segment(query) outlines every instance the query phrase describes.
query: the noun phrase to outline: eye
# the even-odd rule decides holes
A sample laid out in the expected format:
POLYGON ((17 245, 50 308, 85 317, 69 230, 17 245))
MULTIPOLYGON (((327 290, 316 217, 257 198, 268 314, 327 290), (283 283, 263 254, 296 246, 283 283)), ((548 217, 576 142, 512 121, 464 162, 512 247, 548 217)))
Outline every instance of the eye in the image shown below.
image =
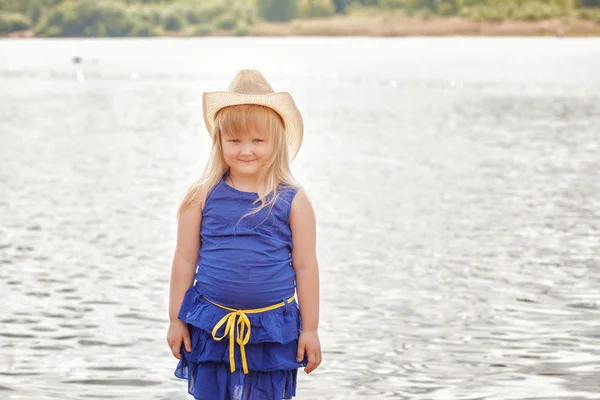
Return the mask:
POLYGON ((259 139, 254 139, 253 142, 257 143, 262 142, 265 140, 259 139))
POLYGON ((233 139, 229 140, 229 142, 235 143, 239 143, 239 139, 233 139))

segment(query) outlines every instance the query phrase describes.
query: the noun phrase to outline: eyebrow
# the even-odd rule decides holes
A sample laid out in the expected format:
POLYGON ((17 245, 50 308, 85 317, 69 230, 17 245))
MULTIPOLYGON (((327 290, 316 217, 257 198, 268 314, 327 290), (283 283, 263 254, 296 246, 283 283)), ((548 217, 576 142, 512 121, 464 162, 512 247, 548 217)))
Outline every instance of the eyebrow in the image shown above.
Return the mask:
POLYGON ((224 139, 227 140, 241 140, 247 138, 251 140, 259 139, 260 140, 264 140, 264 141, 268 140, 268 136, 266 135, 254 135, 248 134, 250 135, 230 136, 225 136, 224 139))

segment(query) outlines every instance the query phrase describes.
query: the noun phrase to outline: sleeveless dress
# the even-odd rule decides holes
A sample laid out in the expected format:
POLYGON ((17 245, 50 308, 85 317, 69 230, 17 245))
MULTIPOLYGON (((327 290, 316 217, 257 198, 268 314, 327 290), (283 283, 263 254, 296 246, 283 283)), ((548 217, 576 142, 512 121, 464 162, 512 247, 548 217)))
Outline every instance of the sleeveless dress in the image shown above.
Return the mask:
POLYGON ((297 369, 307 364, 306 356, 300 363, 296 359, 298 339, 301 329, 301 319, 296 301, 287 302, 295 293, 295 273, 291 264, 292 241, 289 220, 291 205, 297 189, 280 187, 274 207, 267 207, 255 214, 241 218, 256 206, 257 194, 237 190, 225 183, 226 173, 207 197, 203 211, 200 235, 201 241, 195 283, 185 294, 178 317, 186 323, 190 333, 192 351, 188 353, 182 343, 181 356, 175 371, 175 377, 188 380, 188 392, 199 400, 272 400, 291 399, 296 393, 297 369), (286 305, 268 311, 246 314, 252 331, 244 350, 248 373, 243 372, 240 348, 235 342, 232 367, 231 363, 229 335, 217 342, 212 335, 214 326, 230 312, 219 305, 238 310, 258 309, 282 302, 286 305))

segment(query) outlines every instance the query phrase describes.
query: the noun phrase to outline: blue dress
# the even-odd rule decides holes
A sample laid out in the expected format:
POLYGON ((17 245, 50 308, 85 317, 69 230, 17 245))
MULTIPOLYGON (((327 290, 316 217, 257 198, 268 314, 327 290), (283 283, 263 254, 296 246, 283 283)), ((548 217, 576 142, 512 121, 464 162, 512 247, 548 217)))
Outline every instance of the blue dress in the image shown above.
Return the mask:
POLYGON ((203 211, 200 235, 201 241, 195 283, 185 294, 178 317, 187 324, 190 334, 192 351, 188 353, 182 344, 181 357, 175 371, 175 377, 188 380, 188 392, 199 400, 274 400, 289 399, 296 394, 297 369, 307 364, 306 356, 300 363, 296 359, 298 339, 301 329, 301 319, 296 301, 286 302, 295 292, 295 273, 291 264, 292 241, 289 220, 291 205, 297 189, 281 187, 273 208, 267 207, 255 214, 241 218, 257 206, 258 194, 236 190, 225 183, 226 173, 207 197, 203 211), (248 373, 243 372, 240 347, 234 346, 234 366, 231 365, 229 337, 217 342, 212 335, 213 328, 229 311, 212 303, 235 309, 253 309, 265 307, 282 302, 286 305, 272 310, 247 315, 252 331, 244 350, 248 373))

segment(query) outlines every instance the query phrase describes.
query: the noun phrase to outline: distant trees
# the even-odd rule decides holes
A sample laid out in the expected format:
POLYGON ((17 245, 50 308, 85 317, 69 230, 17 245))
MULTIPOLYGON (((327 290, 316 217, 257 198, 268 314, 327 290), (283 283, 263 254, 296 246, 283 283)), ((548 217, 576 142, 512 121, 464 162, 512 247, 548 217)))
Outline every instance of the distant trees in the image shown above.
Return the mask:
POLYGON ((300 17, 305 18, 312 18, 327 17, 332 15, 336 12, 334 3, 330 0, 299 0, 299 13, 300 17))
POLYGON ((288 21, 297 17, 298 15, 298 1, 294 0, 256 0, 259 15, 268 21, 274 21, 281 22, 288 21))
POLYGON ((351 0, 333 0, 334 7, 335 11, 335 13, 342 14, 346 13, 346 7, 353 1, 351 0))
POLYGON ((528 20, 551 18, 568 15, 573 15, 600 23, 600 0, 0 0, 0 35, 30 29, 40 36, 143 36, 160 35, 166 32, 177 32, 183 35, 205 35, 217 30, 228 30, 240 35, 248 34, 252 25, 258 20, 284 22, 299 18, 321 18, 339 14, 367 13, 374 16, 380 13, 397 13, 401 15, 440 16, 454 15, 473 20, 498 21, 509 19, 528 20))
POLYGON ((15 31, 20 31, 25 30, 30 28, 31 24, 31 20, 23 14, 17 13, 0 13, 0 34, 4 34, 15 31))
POLYGON ((245 0, 129 0, 0 0, 0 35, 15 31, 29 29, 34 29, 36 34, 44 36, 78 37, 95 36, 144 36, 161 35, 166 31, 187 32, 191 34, 202 32, 206 34, 218 29, 239 31, 240 34, 248 34, 248 27, 257 19, 256 6, 245 0))
POLYGON ((147 36, 159 33, 158 27, 143 20, 140 16, 136 14, 136 10, 128 8, 126 4, 113 1, 103 1, 84 0, 75 2, 64 2, 50 9, 41 17, 36 29, 37 33, 47 36, 79 37, 84 36, 147 36))

